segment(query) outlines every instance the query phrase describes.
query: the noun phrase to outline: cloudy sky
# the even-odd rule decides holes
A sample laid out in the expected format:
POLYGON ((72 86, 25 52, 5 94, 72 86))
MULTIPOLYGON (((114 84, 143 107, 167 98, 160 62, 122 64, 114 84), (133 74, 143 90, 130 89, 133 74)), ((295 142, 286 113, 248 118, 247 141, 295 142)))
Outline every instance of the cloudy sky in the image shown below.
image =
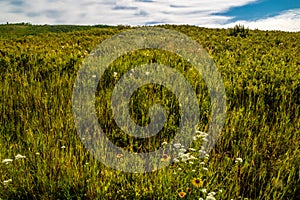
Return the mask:
POLYGON ((214 28, 217 27, 223 28, 232 27, 236 24, 242 24, 252 29, 294 31, 300 31, 300 0, 200 0, 102 0, 4 0, 0 0, 0 23, 29 22, 33 24, 69 24, 92 25, 98 24, 117 25, 144 25, 167 24, 188 24, 214 28))

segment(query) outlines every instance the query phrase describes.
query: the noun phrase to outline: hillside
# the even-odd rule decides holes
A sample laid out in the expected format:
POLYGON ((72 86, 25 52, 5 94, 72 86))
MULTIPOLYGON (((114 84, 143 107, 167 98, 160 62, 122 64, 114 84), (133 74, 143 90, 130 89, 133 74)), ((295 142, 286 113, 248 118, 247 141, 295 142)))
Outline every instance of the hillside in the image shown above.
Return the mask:
MULTIPOLYGON (((86 57, 102 42, 116 34, 135 28, 124 26, 55 26, 49 25, 9 24, 0 26, 0 110, 2 114, 0 121, 0 170, 0 199, 174 199, 178 198, 197 199, 213 195, 217 199, 300 199, 300 139, 300 33, 251 30, 238 26, 232 29, 211 29, 185 25, 164 25, 159 27, 175 30, 185 34, 200 44, 207 51, 221 74, 226 92, 226 121, 216 145, 206 158, 198 158, 203 138, 193 142, 190 149, 185 149, 184 156, 193 155, 196 159, 185 161, 180 156, 180 162, 176 162, 165 168, 147 173, 124 173, 101 164, 86 148, 76 131, 72 111, 72 94, 76 76, 86 57), (15 156, 19 154, 27 157, 21 158, 15 156), (194 182, 199 179, 199 184, 194 182)), ((190 82, 199 102, 200 120, 197 129, 202 132, 208 132, 211 110, 210 96, 205 82, 189 61, 175 54, 160 50, 142 49, 121 56, 112 63, 101 78, 97 88, 95 108, 100 125, 113 143, 128 151, 137 153, 155 151, 165 142, 170 143, 176 132, 180 117, 180 105, 174 94, 158 85, 150 84, 139 89, 133 96, 130 102, 131 114, 137 124, 143 126, 149 123, 148 112, 151 105, 158 102, 164 105, 168 115, 166 127, 156 136, 144 139, 138 139, 128 135, 117 126, 112 114, 110 99, 114 87, 118 79, 129 70, 146 63, 161 63, 177 70, 190 82)), ((162 155, 162 160, 169 159, 167 155, 162 155)))

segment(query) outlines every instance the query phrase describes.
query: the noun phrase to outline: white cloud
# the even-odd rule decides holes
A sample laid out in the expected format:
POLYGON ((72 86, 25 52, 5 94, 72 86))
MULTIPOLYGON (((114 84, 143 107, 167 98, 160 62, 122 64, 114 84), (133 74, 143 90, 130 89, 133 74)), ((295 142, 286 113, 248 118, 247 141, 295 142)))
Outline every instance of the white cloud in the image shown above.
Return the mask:
POLYGON ((299 30, 299 17, 300 13, 295 11, 288 12, 272 18, 260 20, 254 22, 240 21, 229 24, 227 24, 231 18, 227 16, 215 15, 213 14, 224 12, 233 7, 242 6, 259 0, 212 0, 208 1, 192 0, 187 1, 177 0, 83 0, 79 1, 67 0, 38 0, 34 1, 28 0, 14 0, 14 4, 8 0, 2 0, 0 3, 0 22, 29 22, 35 24, 102 24, 117 25, 121 24, 130 25, 139 25, 155 23, 182 24, 188 24, 211 27, 231 27, 235 24, 239 23, 244 24, 252 28, 266 29, 295 30, 299 30), (22 6, 17 6, 16 2, 23 2, 22 6))
POLYGON ((215 28, 225 28, 232 27, 237 24, 240 24, 251 29, 268 30, 278 30, 294 32, 299 32, 300 30, 300 9, 292 9, 294 10, 289 10, 282 13, 276 16, 258 20, 254 21, 236 21, 236 22, 223 25, 217 24, 209 24, 205 25, 208 27, 215 28))

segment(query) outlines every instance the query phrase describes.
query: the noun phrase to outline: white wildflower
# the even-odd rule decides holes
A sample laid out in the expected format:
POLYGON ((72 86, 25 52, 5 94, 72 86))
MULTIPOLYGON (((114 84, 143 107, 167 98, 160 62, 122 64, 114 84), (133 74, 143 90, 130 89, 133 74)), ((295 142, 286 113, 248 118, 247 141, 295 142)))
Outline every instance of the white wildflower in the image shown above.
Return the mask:
POLYGON ((12 179, 9 179, 2 182, 4 183, 2 184, 6 185, 11 182, 12 182, 12 179))
POLYGON ((25 158, 27 157, 20 154, 17 154, 15 157, 16 160, 24 158, 25 158))
POLYGON ((190 154, 188 153, 186 154, 180 154, 180 157, 184 163, 185 162, 188 160, 189 160, 190 154))
POLYGON ((195 168, 194 170, 193 168, 192 172, 196 172, 195 168))
POLYGON ((200 162, 201 165, 205 165, 205 162, 200 162))
POLYGON ((203 166, 203 170, 208 171, 208 168, 204 167, 203 166))
POLYGON ((175 145, 174 143, 174 147, 178 149, 182 146, 181 145, 180 143, 176 143, 175 145))
POLYGON ((188 158, 192 160, 196 160, 197 158, 192 155, 188 158))
POLYGON ((216 192, 212 192, 208 193, 208 196, 215 196, 216 194, 216 192))
POLYGON ((202 193, 207 193, 207 189, 204 188, 202 189, 201 190, 202 193))
POLYGON ((188 150, 182 148, 178 150, 180 151, 178 152, 184 153, 188 150))
POLYGON ((97 76, 96 75, 92 75, 92 78, 96 78, 97 76))
POLYGON ((200 131, 196 131, 198 137, 202 137, 201 138, 209 136, 208 135, 208 134, 204 132, 200 131))
POLYGON ((235 163, 242 163, 243 161, 243 159, 241 158, 236 158, 235 163))
POLYGON ((114 72, 113 75, 114 78, 117 78, 118 73, 116 72, 114 72))
POLYGON ((181 160, 182 158, 182 162, 184 162, 188 161, 188 157, 182 157, 181 160))
POLYGON ((2 163, 8 164, 9 163, 13 161, 13 159, 4 159, 3 161, 2 159, 2 163))
POLYGON ((206 200, 216 200, 214 196, 208 196, 207 195, 206 200))
POLYGON ((166 141, 162 143, 162 146, 164 146, 168 144, 166 141))
POLYGON ((175 158, 172 160, 177 163, 180 162, 179 159, 175 158))
POLYGON ((201 131, 197 131, 195 132, 199 134, 203 133, 205 133, 201 131))
POLYGON ((37 155, 40 155, 40 153, 38 152, 34 153, 37 155))
POLYGON ((151 73, 147 71, 145 72, 146 76, 147 76, 151 73))
POLYGON ((195 151, 197 150, 193 148, 189 148, 190 151, 195 151))
POLYGON ((199 149, 199 154, 203 155, 207 154, 205 153, 207 152, 201 149, 200 151, 199 149))
POLYGON ((65 149, 67 147, 63 145, 63 146, 60 147, 63 149, 65 149))

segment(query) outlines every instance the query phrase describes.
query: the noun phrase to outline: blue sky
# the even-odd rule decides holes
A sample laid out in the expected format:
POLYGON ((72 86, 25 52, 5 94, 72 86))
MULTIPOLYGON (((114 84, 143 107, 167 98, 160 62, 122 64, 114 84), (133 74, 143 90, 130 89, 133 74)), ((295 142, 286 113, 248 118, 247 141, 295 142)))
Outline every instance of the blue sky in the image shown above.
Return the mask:
POLYGON ((100 24, 117 25, 121 24, 128 25, 140 25, 171 24, 188 24, 214 28, 225 28, 232 27, 236 24, 242 24, 252 29, 294 31, 300 31, 300 0, 211 0, 207 1, 199 0, 189 0, 185 1, 181 0, 81 0, 79 1, 69 0, 0 0, 0 23, 29 22, 33 24, 76 24, 87 25, 100 24))
POLYGON ((255 20, 264 19, 276 16, 285 11, 293 9, 300 8, 300 0, 260 0, 255 2, 238 7, 234 7, 225 12, 217 13, 220 15, 230 16, 234 17, 229 21, 233 22, 236 20, 250 20, 254 21, 255 20))

